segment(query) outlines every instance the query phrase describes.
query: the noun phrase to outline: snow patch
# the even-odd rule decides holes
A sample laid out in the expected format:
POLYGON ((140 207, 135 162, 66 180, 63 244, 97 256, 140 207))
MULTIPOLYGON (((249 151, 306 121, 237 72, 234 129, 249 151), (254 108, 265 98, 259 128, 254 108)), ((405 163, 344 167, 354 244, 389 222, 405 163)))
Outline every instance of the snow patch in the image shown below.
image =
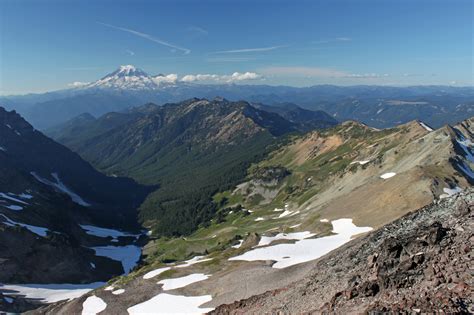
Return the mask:
POLYGON ((262 217, 259 217, 254 220, 255 221, 259 222, 257 221, 261 221, 266 220, 262 217))
POLYGON ((120 289, 113 291, 112 294, 117 295, 119 295, 125 292, 125 290, 123 289, 120 289))
POLYGON ((212 295, 197 296, 191 297, 161 293, 149 300, 126 309, 130 315, 159 314, 189 314, 187 315, 196 314, 203 314, 211 311, 215 308, 200 308, 199 306, 212 300, 212 295))
POLYGON ((64 193, 70 196, 73 201, 78 204, 82 206, 88 207, 91 205, 85 201, 78 195, 71 190, 66 186, 64 184, 60 179, 58 174, 56 173, 51 173, 52 177, 57 181, 53 182, 47 179, 41 177, 34 172, 30 172, 31 175, 36 179, 42 183, 51 186, 64 193))
POLYGON ((392 172, 387 172, 389 173, 385 173, 380 176, 380 178, 385 179, 391 178, 392 177, 396 175, 396 173, 392 172))
POLYGON ((462 188, 461 188, 457 186, 457 187, 450 189, 452 188, 445 188, 442 190, 446 193, 439 196, 440 199, 446 198, 456 194, 462 191, 462 188))
POLYGON ((19 211, 23 210, 23 207, 15 205, 2 205, 2 206, 14 211, 19 211))
POLYGON ((205 256, 196 256, 191 259, 186 261, 184 261, 184 264, 176 266, 178 268, 184 268, 198 263, 202 263, 203 262, 212 260, 214 258, 211 258, 201 259, 205 256))
POLYGON ((48 229, 46 228, 30 225, 14 221, 10 219, 6 216, 2 214, 0 214, 6 221, 0 222, 8 226, 15 227, 13 226, 18 225, 27 229, 31 232, 40 236, 45 237, 47 236, 48 229))
POLYGON ((430 132, 431 132, 434 130, 426 124, 420 121, 419 124, 426 130, 430 132))
POLYGON ((164 272, 170 269, 170 267, 162 267, 164 268, 159 268, 154 270, 147 273, 143 276, 143 279, 149 279, 155 277, 164 272))
POLYGON ((358 227, 352 223, 352 219, 340 219, 331 222, 333 227, 333 232, 337 234, 329 236, 313 239, 302 239, 292 244, 280 244, 271 246, 255 248, 241 255, 228 259, 231 260, 257 261, 262 260, 272 260, 277 262, 271 267, 279 269, 316 259, 324 255, 350 241, 352 236, 358 234, 370 231, 372 227, 358 227))
POLYGON ((231 247, 236 249, 240 248, 243 243, 243 240, 239 240, 239 243, 235 245, 231 246, 231 247))
POLYGON ((170 279, 165 279, 158 282, 158 284, 162 284, 165 291, 172 290, 184 287, 190 285, 190 284, 202 281, 208 279, 209 277, 208 275, 197 273, 199 274, 191 274, 183 277, 170 279))
POLYGON ((8 292, 9 295, 21 295, 31 299, 38 299, 45 303, 52 303, 64 300, 71 300, 79 297, 94 289, 103 285, 103 282, 94 282, 96 283, 84 284, 23 284, 19 285, 13 284, 0 284, 0 291, 5 290, 17 291, 15 292, 8 292))
POLYGON ((82 307, 83 305, 82 315, 94 315, 103 311, 106 309, 107 305, 102 299, 94 295, 89 297, 84 301, 82 307))
POLYGON ((370 162, 372 160, 364 160, 362 161, 354 161, 349 164, 353 165, 351 164, 357 164, 364 165, 370 162))
MULTIPOLYGON (((0 192, 0 198, 8 199, 8 200, 16 202, 22 204, 27 205, 29 204, 19 199, 17 199, 22 197, 21 196, 30 196, 30 195, 23 194, 19 195, 14 195, 16 194, 10 193, 6 194, 2 192, 0 192), (15 198, 16 196, 17 198, 15 198)), ((29 199, 31 198, 27 198, 25 199, 29 199)), ((26 197, 23 197, 24 198, 26 197)))
POLYGON ((257 246, 257 247, 264 246, 271 244, 273 241, 282 240, 301 240, 316 235, 307 231, 306 231, 302 232, 288 233, 280 233, 274 236, 262 236, 257 246))

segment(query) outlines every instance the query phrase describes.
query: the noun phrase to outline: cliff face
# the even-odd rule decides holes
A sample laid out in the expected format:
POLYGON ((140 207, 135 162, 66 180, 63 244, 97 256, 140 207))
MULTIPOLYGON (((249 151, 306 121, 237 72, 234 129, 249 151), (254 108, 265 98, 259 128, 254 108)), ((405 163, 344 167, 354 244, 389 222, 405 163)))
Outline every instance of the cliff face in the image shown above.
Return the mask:
POLYGON ((443 311, 448 313, 473 312, 474 306, 471 291, 473 280, 468 266, 472 260, 473 230, 474 190, 471 189, 408 214, 368 235, 353 241, 322 258, 305 278, 286 287, 231 304, 218 307, 213 314, 224 314, 328 312, 346 313, 353 312, 357 313, 382 311, 431 312, 443 311))

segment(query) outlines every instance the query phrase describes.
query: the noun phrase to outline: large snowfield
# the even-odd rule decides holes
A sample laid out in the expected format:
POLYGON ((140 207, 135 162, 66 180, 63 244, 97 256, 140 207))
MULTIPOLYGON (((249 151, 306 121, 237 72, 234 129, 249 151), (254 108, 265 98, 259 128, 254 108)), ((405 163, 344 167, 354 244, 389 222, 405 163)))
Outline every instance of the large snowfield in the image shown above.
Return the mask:
MULTIPOLYGON (((371 227, 358 227, 352 223, 352 219, 340 219, 331 222, 333 227, 333 232, 337 235, 333 235, 311 239, 306 238, 312 235, 308 232, 290 233, 284 239, 289 239, 292 235, 297 241, 293 244, 281 244, 263 247, 258 247, 243 254, 229 259, 230 260, 259 261, 272 260, 276 261, 272 268, 283 268, 316 259, 341 246, 351 240, 352 236, 373 230, 371 227)), ((268 239, 266 238, 262 244, 268 244, 268 239)), ((274 240, 283 238, 284 237, 280 236, 279 238, 275 237, 274 240)))

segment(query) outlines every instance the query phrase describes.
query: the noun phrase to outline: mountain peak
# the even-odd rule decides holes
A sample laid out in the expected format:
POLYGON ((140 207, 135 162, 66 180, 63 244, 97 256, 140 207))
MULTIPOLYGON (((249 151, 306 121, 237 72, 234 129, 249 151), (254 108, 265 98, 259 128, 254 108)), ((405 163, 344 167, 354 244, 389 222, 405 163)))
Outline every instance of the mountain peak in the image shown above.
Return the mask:
POLYGON ((141 69, 134 67, 136 66, 130 65, 121 65, 118 69, 113 72, 105 77, 104 78, 117 76, 118 77, 150 77, 146 72, 141 69))
POLYGON ((156 89, 157 85, 154 81, 152 77, 144 71, 132 65, 121 65, 118 69, 102 78, 88 85, 87 88, 116 89, 143 90, 156 89))

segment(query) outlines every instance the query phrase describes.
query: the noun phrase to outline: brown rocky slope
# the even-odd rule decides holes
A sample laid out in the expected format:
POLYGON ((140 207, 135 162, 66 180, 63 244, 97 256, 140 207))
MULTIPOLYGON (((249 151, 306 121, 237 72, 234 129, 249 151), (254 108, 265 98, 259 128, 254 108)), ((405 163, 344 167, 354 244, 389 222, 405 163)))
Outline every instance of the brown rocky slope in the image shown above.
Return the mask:
POLYGON ((473 286, 472 273, 472 248, 474 241, 474 188, 451 197, 431 204, 416 211, 412 212, 366 236, 357 239, 321 258, 306 277, 288 286, 227 305, 219 306, 212 314, 246 314, 281 313, 285 314, 306 313, 366 313, 389 312, 414 313, 425 312, 472 313, 474 309, 472 290, 473 286))

